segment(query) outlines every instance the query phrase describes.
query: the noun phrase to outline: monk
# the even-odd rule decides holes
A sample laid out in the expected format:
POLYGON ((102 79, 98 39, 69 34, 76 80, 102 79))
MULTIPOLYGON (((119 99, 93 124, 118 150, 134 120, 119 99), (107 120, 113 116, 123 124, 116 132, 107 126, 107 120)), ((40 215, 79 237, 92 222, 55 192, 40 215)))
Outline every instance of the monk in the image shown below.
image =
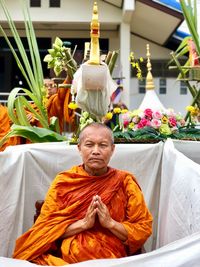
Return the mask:
MULTIPOLYGON (((57 85, 50 79, 44 79, 44 84, 47 89, 48 95, 47 94, 48 99, 47 104, 47 109, 48 117, 50 118, 54 116, 58 118, 59 122, 60 130, 61 134, 63 132, 63 128, 64 122, 65 121, 70 124, 72 124, 74 120, 74 114, 73 110, 69 110, 68 105, 70 102, 71 96, 70 92, 70 88, 57 88, 57 85)), ((65 78, 64 84, 71 84, 71 80, 69 76, 67 76, 66 80, 65 78)))
MULTIPOLYGON (((10 130, 11 122, 9 116, 8 117, 8 112, 7 107, 0 104, 0 141, 10 130)), ((11 137, 0 147, 0 151, 4 151, 6 147, 12 145, 16 145, 20 143, 20 138, 18 137, 11 137)))
MULTIPOLYGON (((70 88, 58 88, 57 84, 50 78, 45 78, 44 81, 44 85, 47 91, 47 102, 46 106, 49 120, 50 120, 50 118, 54 116, 58 118, 60 130, 60 133, 64 132, 63 131, 64 120, 68 123, 73 123, 74 118, 74 114, 73 110, 69 110, 68 105, 69 104, 71 95, 70 94, 70 88)), ((42 127, 42 126, 38 120, 32 112, 28 111, 27 112, 27 117, 30 122, 32 126, 42 127)), ((66 80, 65 78, 64 84, 69 84, 71 83, 71 79, 67 76, 66 80)), ((37 107, 33 103, 32 107, 37 111, 37 107)))
POLYGON ((84 128, 80 134, 79 138, 78 149, 82 158, 83 164, 72 168, 57 175, 48 192, 40 214, 34 225, 16 241, 16 245, 13 258, 27 260, 42 265, 62 266, 68 263, 74 263, 93 259, 114 258, 118 258, 133 254, 143 245, 152 232, 152 217, 147 207, 141 190, 134 176, 130 173, 112 168, 107 166, 114 151, 113 137, 112 132, 105 124, 93 123, 84 128))

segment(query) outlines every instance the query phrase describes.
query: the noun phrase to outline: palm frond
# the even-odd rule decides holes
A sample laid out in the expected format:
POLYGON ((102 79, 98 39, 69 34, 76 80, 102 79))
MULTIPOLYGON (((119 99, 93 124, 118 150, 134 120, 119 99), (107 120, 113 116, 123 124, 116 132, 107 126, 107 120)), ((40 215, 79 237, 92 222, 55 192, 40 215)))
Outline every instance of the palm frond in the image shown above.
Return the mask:
POLYGON ((43 127, 49 128, 47 112, 44 101, 45 93, 46 93, 43 89, 43 71, 36 38, 31 20, 27 2, 26 0, 22 0, 23 8, 24 21, 26 33, 30 54, 31 61, 29 59, 22 42, 14 22, 11 17, 7 8, 4 0, 0 0, 0 4, 8 22, 9 27, 16 44, 17 48, 19 52, 19 57, 16 52, 5 32, 0 25, 0 29, 16 61, 19 68, 27 83, 30 90, 22 88, 14 88, 11 92, 8 99, 8 109, 9 115, 12 121, 17 124, 27 125, 27 118, 25 118, 26 110, 33 112, 35 116, 40 122, 43 127), (17 95, 20 90, 26 93, 30 97, 30 101, 35 103, 38 111, 35 110, 26 99, 25 97, 17 97, 17 95))

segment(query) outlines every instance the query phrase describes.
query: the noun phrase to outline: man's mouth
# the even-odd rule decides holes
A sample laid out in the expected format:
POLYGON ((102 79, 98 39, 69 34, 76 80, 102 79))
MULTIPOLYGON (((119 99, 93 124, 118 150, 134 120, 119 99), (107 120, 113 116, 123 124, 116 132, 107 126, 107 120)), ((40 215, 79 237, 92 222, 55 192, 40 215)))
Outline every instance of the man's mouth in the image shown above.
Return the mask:
POLYGON ((91 158, 90 161, 102 161, 102 159, 98 158, 91 158))

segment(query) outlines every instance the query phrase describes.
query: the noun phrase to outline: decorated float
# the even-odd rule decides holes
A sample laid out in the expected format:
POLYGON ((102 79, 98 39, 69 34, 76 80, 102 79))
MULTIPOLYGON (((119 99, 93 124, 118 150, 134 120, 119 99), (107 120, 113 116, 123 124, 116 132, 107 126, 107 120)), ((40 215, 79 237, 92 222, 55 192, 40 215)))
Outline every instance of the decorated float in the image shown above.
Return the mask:
MULTIPOLYGON (((56 117, 48 117, 46 92, 44 87, 39 55, 32 56, 33 71, 29 62, 26 58, 23 46, 19 42, 19 50, 24 56, 23 66, 17 56, 16 59, 30 86, 29 90, 23 89, 34 103, 30 103, 25 97, 17 96, 17 92, 22 88, 15 88, 9 96, 8 109, 13 125, 10 132, 1 141, 1 145, 7 138, 17 135, 29 140, 33 143, 7 147, 5 151, 0 153, 0 166, 3 166, 0 175, 1 186, 0 191, 1 200, 0 237, 2 244, 0 248, 0 266, 33 266, 32 263, 10 259, 16 238, 28 229, 33 224, 34 206, 36 200, 43 199, 51 182, 57 173, 68 168, 73 164, 80 164, 80 158, 76 149, 71 143, 77 142, 79 130, 87 124, 93 121, 102 121, 110 126, 115 136, 115 141, 121 143, 116 145, 116 152, 111 161, 112 166, 121 169, 125 169, 135 174, 144 193, 147 204, 154 216, 154 227, 152 236, 145 245, 146 254, 119 259, 99 260, 88 263, 77 263, 77 266, 88 266, 92 264, 99 266, 178 266, 198 266, 199 262, 200 230, 199 226, 200 216, 198 201, 200 184, 199 135, 198 121, 199 111, 198 103, 199 99, 198 81, 193 88, 195 101, 188 108, 188 113, 185 119, 178 113, 163 106, 155 92, 151 69, 150 50, 147 44, 147 64, 146 93, 143 101, 136 111, 110 105, 110 98, 117 85, 112 78, 112 71, 116 61, 117 52, 111 52, 101 61, 99 51, 99 27, 97 5, 94 5, 93 17, 91 25, 91 45, 89 53, 85 52, 85 62, 79 67, 73 57, 73 52, 66 48, 61 39, 57 38, 45 59, 48 63, 48 67, 53 69, 57 75, 63 70, 67 71, 65 82, 58 81, 58 86, 65 94, 63 115, 67 123, 73 123, 76 115, 79 119, 71 139, 61 134, 56 117), (41 123, 40 128, 27 120, 27 110, 34 115, 34 121, 41 123)), ((36 40, 30 18, 26 18, 26 26, 30 48, 33 53, 37 52, 36 40)), ((18 42, 20 38, 3 2, 0 0, 9 21, 13 34, 18 42)), ((189 78, 185 76, 184 81, 191 87, 189 78)), ((0 28, 6 39, 6 33, 0 28)), ((178 59, 175 53, 174 62, 178 59)), ((28 8, 24 14, 29 14, 28 8)), ((7 39, 12 51, 12 46, 7 39)))
MULTIPOLYGON (((1 147, 7 139, 14 136, 20 136, 32 142, 38 142, 61 141, 67 140, 71 143, 77 142, 79 132, 84 126, 93 121, 105 122, 113 131, 116 142, 157 142, 169 138, 185 140, 200 140, 200 131, 198 127, 199 121, 199 90, 198 86, 199 56, 199 46, 192 40, 197 40, 196 33, 192 36, 183 41, 176 53, 172 54, 172 62, 175 62, 180 71, 179 77, 185 81, 192 94, 194 100, 192 104, 187 106, 188 112, 185 118, 177 111, 172 110, 163 106, 155 92, 153 79, 151 71, 150 49, 147 43, 147 62, 146 93, 140 107, 136 110, 129 110, 116 105, 113 107, 111 100, 111 96, 117 89, 117 85, 111 76, 117 59, 118 51, 109 52, 104 58, 100 55, 99 39, 100 35, 100 24, 98 20, 98 14, 97 3, 94 4, 90 35, 91 43, 86 45, 84 63, 78 66, 77 62, 74 59, 75 52, 65 46, 61 39, 57 37, 52 47, 48 50, 49 54, 43 60, 48 63, 48 68, 52 68, 56 76, 64 71, 66 74, 66 79, 60 83, 60 79, 56 79, 58 88, 63 93, 62 106, 62 112, 52 113, 50 109, 53 101, 47 98, 47 93, 44 87, 42 69, 35 35, 29 12, 27 5, 24 6, 24 18, 26 31, 31 57, 31 62, 29 61, 14 23, 6 7, 5 3, 1 0, 1 4, 8 21, 13 36, 20 52, 21 58, 16 54, 2 26, 0 29, 8 44, 29 87, 28 89, 20 88, 14 88, 10 94, 8 101, 8 110, 9 116, 12 121, 12 127, 5 137, 0 140, 1 147), (190 53, 189 60, 184 67, 179 66, 178 57, 185 53, 187 46, 190 53), (73 125, 73 134, 71 139, 67 137, 63 131, 62 126, 63 120, 68 124, 73 125), (17 96, 19 91, 24 93, 29 97, 29 101, 26 96, 17 96), (32 120, 28 120, 27 113, 32 115, 32 120), (196 85, 191 85, 190 81, 196 81, 196 85), (187 72, 191 74, 186 78, 187 72), (75 112, 77 116, 75 124, 75 112), (74 111, 78 108, 79 112, 74 111)), ((134 59, 130 57, 131 65, 141 71, 138 62, 134 63, 134 59)), ((183 11, 188 12, 183 3, 183 11)), ((141 78, 138 73, 138 78, 141 78)))

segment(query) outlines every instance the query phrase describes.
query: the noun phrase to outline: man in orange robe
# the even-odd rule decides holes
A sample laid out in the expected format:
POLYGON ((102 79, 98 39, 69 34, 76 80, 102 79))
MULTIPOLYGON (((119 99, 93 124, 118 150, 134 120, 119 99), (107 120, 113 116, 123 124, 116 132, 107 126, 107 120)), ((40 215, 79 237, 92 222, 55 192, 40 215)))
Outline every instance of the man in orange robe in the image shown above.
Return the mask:
POLYGON ((112 258, 118 258, 130 255, 140 249, 152 232, 152 217, 146 206, 142 192, 133 175, 127 172, 111 168, 108 164, 114 150, 112 131, 105 124, 93 123, 84 128, 80 134, 78 148, 83 161, 82 165, 73 167, 69 170, 58 174, 52 184, 48 192, 40 214, 32 228, 25 233, 16 241, 16 245, 14 253, 14 258, 27 260, 42 265, 51 265, 56 266, 79 262, 93 259, 112 258))
MULTIPOLYGON (((54 116, 58 118, 60 130, 60 133, 64 132, 63 131, 64 120, 68 123, 72 123, 74 118, 74 114, 73 110, 69 110, 68 105, 70 101, 71 94, 70 93, 70 88, 57 88, 57 84, 51 79, 49 78, 45 78, 44 81, 44 86, 46 87, 47 93, 47 101, 46 106, 49 120, 51 119, 50 118, 54 116)), ((42 127, 40 123, 35 117, 33 113, 29 111, 27 111, 27 116, 32 126, 42 127)), ((71 84, 71 80, 68 75, 64 82, 64 84, 71 84)), ((33 103, 33 108, 37 110, 37 108, 33 103)))
MULTIPOLYGON (((7 107, 4 106, 0 104, 0 141, 10 130, 10 120, 8 114, 7 107)), ((0 147, 0 151, 4 151, 6 147, 12 145, 16 145, 20 143, 20 138, 18 137, 11 137, 0 147)))
MULTIPOLYGON (((72 123, 74 118, 74 114, 73 110, 69 110, 68 105, 70 102, 71 95, 70 90, 70 88, 61 88, 57 89, 57 85, 50 79, 44 79, 44 84, 46 87, 48 91, 48 95, 47 108, 48 118, 50 118, 54 116, 58 118, 59 122, 60 130, 61 134, 63 130, 64 120, 68 123, 72 123)), ((64 84, 71 84, 71 80, 69 76, 68 75, 64 82, 64 84)))

